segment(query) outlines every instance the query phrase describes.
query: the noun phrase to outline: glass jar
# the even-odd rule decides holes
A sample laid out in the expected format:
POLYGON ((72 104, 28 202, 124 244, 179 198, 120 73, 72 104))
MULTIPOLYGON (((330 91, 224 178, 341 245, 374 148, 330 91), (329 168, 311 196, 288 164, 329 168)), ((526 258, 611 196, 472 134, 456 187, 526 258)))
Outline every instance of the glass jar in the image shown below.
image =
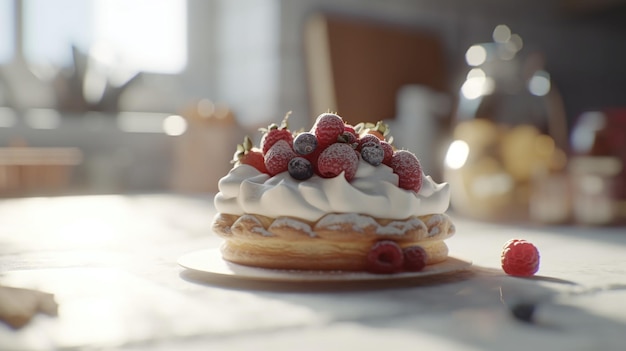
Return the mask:
MULTIPOLYGON (((469 66, 466 78, 460 89, 455 113, 452 134, 453 139, 446 154, 444 165, 444 177, 451 187, 451 207, 456 213, 477 219, 493 221, 513 221, 529 219, 532 213, 546 214, 546 211, 530 211, 537 194, 536 189, 562 175, 566 166, 567 131, 563 106, 560 96, 543 66, 543 60, 540 54, 522 56, 521 51, 523 44, 521 37, 511 33, 507 26, 501 25, 495 28, 492 42, 473 45, 467 50, 466 59, 469 66)), ((556 193, 538 193, 547 197, 537 204, 552 200, 554 206, 568 206, 567 202, 561 199, 569 192, 565 185, 556 193)), ((566 220, 567 209, 563 208, 540 220, 554 222, 566 220)))

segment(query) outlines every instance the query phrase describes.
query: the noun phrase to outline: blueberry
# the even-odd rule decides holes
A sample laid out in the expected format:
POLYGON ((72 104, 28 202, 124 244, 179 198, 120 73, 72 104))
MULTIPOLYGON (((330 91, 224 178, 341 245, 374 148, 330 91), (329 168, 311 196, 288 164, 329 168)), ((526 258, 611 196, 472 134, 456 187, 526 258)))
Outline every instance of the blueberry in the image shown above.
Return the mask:
POLYGON ((306 159, 302 157, 294 157, 289 161, 288 166, 288 171, 290 175, 294 178, 298 180, 305 180, 313 176, 313 167, 311 163, 306 159))
POLYGON ((317 148, 318 142, 317 138, 314 133, 308 132, 302 132, 295 137, 293 141, 293 148, 295 152, 301 155, 306 155, 311 153, 317 148))
POLYGON ((364 160, 373 166, 377 166, 381 164, 384 158, 384 152, 383 148, 378 145, 371 145, 363 146, 361 150, 361 155, 364 160))

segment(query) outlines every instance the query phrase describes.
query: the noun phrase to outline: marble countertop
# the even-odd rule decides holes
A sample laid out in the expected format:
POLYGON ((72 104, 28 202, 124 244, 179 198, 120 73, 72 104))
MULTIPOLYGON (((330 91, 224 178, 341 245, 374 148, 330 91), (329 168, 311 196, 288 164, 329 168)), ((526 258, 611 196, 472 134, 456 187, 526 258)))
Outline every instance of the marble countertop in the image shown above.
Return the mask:
POLYGON ((219 279, 179 267, 177 259, 191 252, 218 247, 221 240, 209 230, 214 211, 211 195, 192 197, 169 195, 104 195, 0 200, 0 285, 36 289, 53 294, 59 305, 58 316, 38 315, 26 326, 17 330, 0 323, 0 350, 61 350, 92 349, 115 350, 255 350, 376 350, 396 347, 435 350, 622 350, 626 325, 626 230, 622 227, 554 227, 503 225, 476 222, 453 216, 458 233, 447 241, 452 256, 474 262, 464 271, 407 280, 359 283, 277 283, 262 281, 219 279), (541 251, 541 269, 533 278, 518 278, 505 275, 500 268, 499 256, 502 245, 511 237, 531 240, 541 251), (534 303, 536 323, 526 323, 512 317, 510 307, 523 302, 534 303))

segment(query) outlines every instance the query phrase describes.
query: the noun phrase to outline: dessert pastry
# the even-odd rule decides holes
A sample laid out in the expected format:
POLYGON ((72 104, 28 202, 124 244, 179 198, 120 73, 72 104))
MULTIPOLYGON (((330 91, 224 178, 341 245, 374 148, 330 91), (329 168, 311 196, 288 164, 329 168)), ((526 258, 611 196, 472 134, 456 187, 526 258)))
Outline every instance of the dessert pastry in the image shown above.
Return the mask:
POLYGON ((425 266, 447 260, 448 249, 444 241, 455 233, 455 227, 445 212, 449 204, 449 189, 447 184, 437 184, 423 173, 418 159, 409 150, 395 150, 384 123, 348 125, 337 114, 325 113, 318 117, 310 131, 293 133, 286 127, 287 116, 281 126, 272 125, 264 133, 259 148, 254 147, 248 137, 237 149, 232 170, 218 182, 220 192, 215 196, 216 215, 212 227, 215 233, 225 239, 221 249, 224 260, 244 265, 280 269, 366 271, 376 273, 391 273, 422 270, 425 266))

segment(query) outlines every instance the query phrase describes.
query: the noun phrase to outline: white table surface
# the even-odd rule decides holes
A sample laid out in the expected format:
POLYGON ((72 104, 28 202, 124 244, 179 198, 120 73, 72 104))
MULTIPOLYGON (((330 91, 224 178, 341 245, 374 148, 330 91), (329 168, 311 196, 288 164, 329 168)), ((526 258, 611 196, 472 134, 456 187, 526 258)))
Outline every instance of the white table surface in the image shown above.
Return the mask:
POLYGON ((473 266, 467 271, 393 284, 279 284, 213 278, 181 268, 176 262, 181 255, 198 250, 218 247, 221 241, 209 229, 214 212, 211 196, 186 197, 170 195, 104 195, 48 198, 0 199, 0 284, 38 289, 53 293, 59 305, 59 317, 39 315, 26 327, 16 331, 0 323, 0 350, 71 350, 80 349, 131 350, 374 350, 387 349, 466 350, 624 350, 626 339, 626 290, 619 289, 626 285, 626 228, 512 226, 481 223, 454 217, 458 233, 448 241, 451 255, 473 261, 473 266), (501 246, 510 238, 522 238, 535 242, 541 253, 541 268, 537 276, 527 279, 508 276, 501 271, 499 260, 501 246), (527 324, 512 318, 508 306, 520 301, 541 301, 537 308, 537 324, 527 324))

